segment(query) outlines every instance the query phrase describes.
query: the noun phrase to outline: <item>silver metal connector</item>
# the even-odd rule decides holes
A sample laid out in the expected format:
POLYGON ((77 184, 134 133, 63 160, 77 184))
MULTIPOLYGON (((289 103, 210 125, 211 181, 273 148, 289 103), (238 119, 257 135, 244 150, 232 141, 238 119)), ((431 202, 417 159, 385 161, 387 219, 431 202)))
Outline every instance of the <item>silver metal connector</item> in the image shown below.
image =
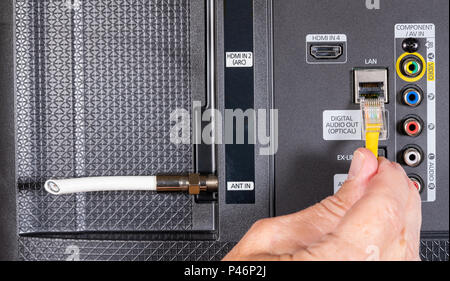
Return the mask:
POLYGON ((214 175, 209 175, 192 174, 185 176, 156 176, 156 190, 159 192, 187 192, 192 195, 197 195, 201 192, 217 192, 218 188, 218 178, 214 175))
POLYGON ((421 163, 423 159, 422 152, 417 149, 418 148, 412 147, 408 147, 410 148, 405 149, 403 153, 403 160, 406 165, 412 167, 417 167, 421 163))
POLYGON ((388 70, 385 68, 357 68, 353 70, 354 74, 354 103, 359 104, 362 98, 369 99, 383 99, 385 104, 389 102, 388 87, 388 70))

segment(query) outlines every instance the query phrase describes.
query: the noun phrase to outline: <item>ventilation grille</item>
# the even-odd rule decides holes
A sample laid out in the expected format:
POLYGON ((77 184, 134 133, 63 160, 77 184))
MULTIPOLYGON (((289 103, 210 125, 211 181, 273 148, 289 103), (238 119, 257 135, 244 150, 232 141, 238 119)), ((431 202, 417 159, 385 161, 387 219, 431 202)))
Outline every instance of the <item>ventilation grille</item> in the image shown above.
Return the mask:
POLYGON ((19 226, 19 233, 49 232, 104 231, 187 230, 192 228, 192 209, 190 197, 182 194, 162 194, 130 192, 96 193, 56 197, 43 192, 43 183, 51 177, 66 178, 90 176, 151 175, 157 173, 186 173, 192 170, 192 149, 190 145, 175 145, 170 142, 170 114, 177 108, 191 110, 189 34, 190 0, 136 0, 132 1, 102 0, 65 1, 61 0, 17 0, 15 5, 16 19, 16 150, 19 226))

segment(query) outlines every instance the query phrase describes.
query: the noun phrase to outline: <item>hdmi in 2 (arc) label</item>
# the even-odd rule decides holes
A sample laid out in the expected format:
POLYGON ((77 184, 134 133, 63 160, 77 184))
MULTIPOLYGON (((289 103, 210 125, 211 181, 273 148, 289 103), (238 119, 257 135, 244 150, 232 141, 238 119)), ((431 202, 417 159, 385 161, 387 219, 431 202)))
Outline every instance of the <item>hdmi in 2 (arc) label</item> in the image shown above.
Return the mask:
POLYGON ((234 67, 253 67, 253 52, 226 52, 226 66, 227 68, 234 67))
POLYGON ((323 139, 331 141, 336 140, 362 140, 362 118, 360 110, 329 110, 323 112, 323 139))

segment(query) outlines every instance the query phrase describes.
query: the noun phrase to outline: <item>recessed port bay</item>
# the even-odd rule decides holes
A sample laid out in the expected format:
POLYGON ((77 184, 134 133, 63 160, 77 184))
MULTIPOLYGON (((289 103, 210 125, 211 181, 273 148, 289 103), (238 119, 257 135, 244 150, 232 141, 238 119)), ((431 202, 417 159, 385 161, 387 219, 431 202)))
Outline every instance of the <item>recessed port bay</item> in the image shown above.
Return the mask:
POLYGON ((342 56, 343 52, 343 46, 340 44, 315 44, 310 46, 310 55, 316 59, 323 60, 332 59, 336 59, 342 56))
POLYGON ((361 98, 383 98, 385 103, 389 103, 388 88, 388 72, 387 68, 356 68, 353 70, 354 86, 354 102, 358 104, 360 103, 361 98))

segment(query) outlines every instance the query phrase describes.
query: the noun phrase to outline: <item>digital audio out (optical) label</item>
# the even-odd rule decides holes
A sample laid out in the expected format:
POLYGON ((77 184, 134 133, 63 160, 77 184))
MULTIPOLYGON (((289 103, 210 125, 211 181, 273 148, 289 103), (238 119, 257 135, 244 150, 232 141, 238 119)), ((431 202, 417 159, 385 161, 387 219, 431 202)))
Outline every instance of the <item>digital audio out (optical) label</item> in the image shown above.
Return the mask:
POLYGON ((360 110, 328 110, 323 112, 323 139, 328 141, 347 140, 362 140, 362 118, 360 110))

